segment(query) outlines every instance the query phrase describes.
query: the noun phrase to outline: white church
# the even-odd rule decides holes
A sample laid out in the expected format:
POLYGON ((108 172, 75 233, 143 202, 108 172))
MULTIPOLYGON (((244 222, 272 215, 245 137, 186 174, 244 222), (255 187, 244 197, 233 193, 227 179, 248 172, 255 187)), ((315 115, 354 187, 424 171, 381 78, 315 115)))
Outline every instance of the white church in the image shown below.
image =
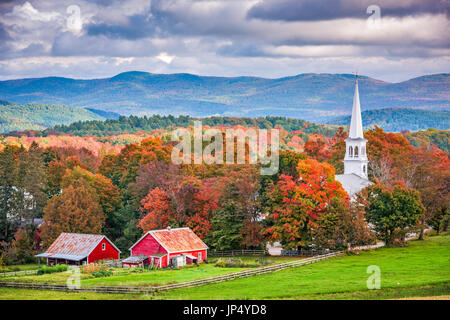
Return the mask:
POLYGON ((336 175, 336 180, 340 182, 348 194, 352 198, 361 190, 371 184, 368 178, 368 162, 366 144, 367 140, 363 137, 363 129, 359 96, 358 81, 356 77, 356 82, 353 103, 351 120, 349 132, 349 136, 346 140, 346 152, 344 160, 344 174, 336 175))
MULTIPOLYGON (((368 162, 366 145, 367 139, 364 139, 359 96, 358 82, 356 77, 356 82, 353 103, 351 121, 350 125, 349 136, 346 140, 346 154, 344 160, 344 174, 334 176, 340 182, 350 197, 350 199, 354 199, 355 195, 360 191, 372 183, 368 178, 368 162)), ((273 244, 267 243, 267 249, 270 255, 281 255, 282 246, 278 241, 273 244)))

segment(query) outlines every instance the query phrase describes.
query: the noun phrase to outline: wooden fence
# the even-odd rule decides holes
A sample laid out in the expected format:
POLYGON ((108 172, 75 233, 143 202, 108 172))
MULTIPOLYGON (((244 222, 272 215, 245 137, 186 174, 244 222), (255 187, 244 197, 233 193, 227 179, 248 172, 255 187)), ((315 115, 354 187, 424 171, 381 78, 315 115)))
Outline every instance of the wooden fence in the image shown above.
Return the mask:
POLYGON ((307 250, 301 249, 299 250, 281 250, 281 256, 306 256, 311 257, 313 256, 326 254, 331 252, 331 251, 326 249, 322 250, 311 249, 307 250))
POLYGON ((244 249, 242 250, 228 250, 224 251, 216 250, 209 250, 208 252, 208 256, 215 257, 223 257, 244 256, 259 256, 268 255, 268 252, 264 250, 248 250, 244 249))
POLYGON ((170 290, 200 286, 215 283, 264 274, 277 271, 318 262, 324 259, 343 254, 342 250, 341 252, 335 252, 309 258, 281 263, 268 266, 245 270, 238 272, 208 278, 158 286, 154 287, 138 287, 116 286, 95 286, 81 285, 78 287, 71 288, 64 284, 34 283, 0 282, 0 287, 14 288, 33 289, 60 291, 89 292, 114 293, 155 293, 170 290))
POLYGON ((35 270, 26 270, 18 271, 6 272, 0 273, 0 278, 3 277, 24 276, 22 275, 32 275, 37 274, 38 269, 33 269, 35 270))

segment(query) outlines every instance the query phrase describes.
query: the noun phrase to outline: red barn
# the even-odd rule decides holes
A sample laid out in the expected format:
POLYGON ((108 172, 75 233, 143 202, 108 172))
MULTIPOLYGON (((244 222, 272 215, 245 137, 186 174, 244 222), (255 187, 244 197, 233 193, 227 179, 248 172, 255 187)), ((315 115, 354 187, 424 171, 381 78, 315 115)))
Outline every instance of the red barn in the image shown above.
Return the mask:
POLYGON ((208 246, 189 228, 176 228, 174 229, 168 228, 160 230, 152 230, 148 232, 135 243, 130 249, 131 253, 130 257, 122 261, 124 267, 136 266, 144 264, 149 264, 158 267, 166 267, 170 265, 179 266, 185 264, 197 263, 206 260, 208 246))
POLYGON ((77 265, 91 263, 99 260, 108 259, 120 259, 120 251, 106 236, 102 235, 68 233, 61 233, 48 249, 43 253, 36 255, 35 257, 47 259, 47 264, 72 264, 77 265))

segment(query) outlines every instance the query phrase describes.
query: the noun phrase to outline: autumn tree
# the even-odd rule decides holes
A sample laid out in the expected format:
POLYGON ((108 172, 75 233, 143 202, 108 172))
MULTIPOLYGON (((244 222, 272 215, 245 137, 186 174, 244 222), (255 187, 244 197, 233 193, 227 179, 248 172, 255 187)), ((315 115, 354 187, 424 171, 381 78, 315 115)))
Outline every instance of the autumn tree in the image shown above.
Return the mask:
POLYGON ((343 174, 344 170, 344 165, 343 160, 345 156, 346 150, 346 144, 345 140, 348 136, 347 132, 345 132, 343 127, 339 127, 339 128, 335 133, 331 140, 331 149, 332 149, 330 157, 327 161, 335 168, 336 174, 343 174))
POLYGON ((99 234, 101 233, 104 221, 104 215, 97 195, 94 189, 83 179, 78 179, 72 184, 63 189, 62 193, 51 198, 44 209, 44 223, 41 228, 41 237, 46 248, 63 232, 99 234))
POLYGON ((407 187, 413 188, 420 192, 421 201, 426 210, 422 216, 420 226, 421 226, 419 239, 423 239, 423 231, 430 220, 439 216, 439 214, 448 210, 450 202, 450 160, 448 154, 434 146, 423 146, 419 148, 415 148, 411 158, 411 163, 406 169, 404 176, 404 180, 407 187))
POLYGON ((17 160, 18 164, 18 183, 16 187, 20 194, 23 202, 22 206, 23 210, 22 218, 25 223, 33 224, 33 219, 42 217, 43 209, 46 204, 48 198, 45 192, 46 171, 42 159, 42 150, 37 143, 33 142, 26 152, 20 153, 20 154, 17 160))
POLYGON ((28 150, 21 146, 7 146, 0 154, 0 227, 1 231, 0 238, 9 242, 15 230, 28 224, 32 223, 34 218, 38 218, 42 216, 42 211, 47 199, 45 192, 45 175, 44 166, 42 160, 42 151, 36 143, 32 143, 28 150))
POLYGON ((14 233, 14 238, 11 244, 10 255, 15 263, 20 264, 29 263, 34 260, 33 253, 33 248, 34 244, 33 239, 30 235, 30 232, 24 228, 20 228, 14 233))
POLYGON ((316 134, 311 134, 308 141, 305 143, 304 148, 305 153, 310 157, 320 162, 329 160, 331 158, 332 150, 332 144, 330 139, 322 135, 316 134))
POLYGON ((442 231, 446 231, 448 227, 450 218, 450 212, 448 207, 441 207, 440 210, 435 211, 428 219, 428 223, 437 233, 438 234, 442 231))
POLYGON ((164 228, 168 226, 175 227, 181 227, 186 226, 191 228, 201 238, 205 237, 208 233, 211 226, 209 220, 213 211, 217 208, 217 197, 214 188, 214 183, 206 180, 201 180, 194 177, 183 177, 183 180, 175 180, 164 185, 157 187, 150 191, 146 197, 141 202, 141 206, 142 218, 139 222, 139 227, 145 232, 152 229, 159 228, 164 228))
POLYGON ((297 167, 299 160, 304 160, 308 157, 305 154, 288 150, 280 150, 279 155, 279 169, 277 173, 273 175, 259 175, 259 182, 260 186, 259 195, 260 206, 266 210, 271 211, 270 204, 270 194, 273 187, 279 180, 280 176, 283 175, 291 176, 295 179, 299 178, 298 177, 297 167))
POLYGON ((333 165, 337 174, 343 173, 343 159, 345 155, 346 147, 345 140, 348 136, 347 132, 345 132, 343 127, 339 127, 331 138, 321 134, 314 134, 310 135, 308 141, 305 143, 304 148, 305 153, 310 157, 318 161, 323 162, 327 162, 333 165))
POLYGON ((18 169, 17 162, 17 154, 25 150, 16 146, 8 146, 0 153, 0 209, 1 221, 0 226, 1 230, 1 240, 9 242, 11 239, 13 232, 13 227, 10 218, 16 216, 19 209, 18 201, 16 201, 18 194, 16 186, 17 184, 17 173, 18 169))
POLYGON ((78 166, 77 166, 70 170, 66 170, 66 172, 62 179, 61 184, 62 188, 65 188, 70 185, 74 184, 74 182, 81 179, 85 180, 94 191, 98 197, 99 203, 105 216, 105 223, 103 227, 103 233, 112 239, 115 239, 120 233, 121 227, 120 222, 117 217, 117 210, 122 206, 120 191, 118 187, 113 185, 109 179, 100 174, 94 174, 89 171, 78 166))
POLYGON ((169 226, 170 221, 173 214, 173 210, 170 203, 170 199, 167 193, 163 190, 158 187, 156 187, 148 193, 148 194, 142 201, 142 205, 141 209, 145 214, 144 218, 138 223, 140 227, 144 233, 150 230, 155 229, 160 229, 169 226))
POLYGON ((312 243, 312 238, 311 230, 317 227, 317 219, 329 210, 333 200, 348 202, 349 198, 339 182, 334 179, 335 173, 334 168, 330 165, 326 163, 321 163, 313 159, 299 160, 297 168, 298 176, 297 180, 290 176, 281 175, 277 185, 273 188, 271 196, 272 206, 268 218, 268 225, 265 232, 269 240, 274 241, 280 241, 284 248, 291 248, 304 247, 312 243))
POLYGON ((109 155, 105 156, 99 169, 99 172, 110 179, 117 187, 126 188, 130 182, 134 182, 139 166, 157 160, 169 162, 170 161, 172 145, 168 144, 164 144, 161 139, 152 137, 142 140, 140 144, 127 144, 118 155, 109 155))
POLYGON ((383 180, 384 184, 392 186, 397 180, 404 180, 404 174, 410 165, 410 161, 413 148, 405 137, 399 133, 384 132, 383 129, 376 126, 374 129, 366 131, 364 135, 367 140, 368 138, 367 148, 367 152, 369 160, 369 175, 379 180, 383 180))
POLYGON ((58 149, 52 149, 54 151, 49 154, 48 150, 45 154, 46 159, 44 160, 46 164, 46 178, 47 178, 45 191, 50 199, 53 195, 60 194, 63 187, 63 178, 66 173, 76 167, 79 167, 86 170, 88 168, 75 156, 67 156, 64 160, 59 153, 58 149))
POLYGON ((222 192, 218 204, 218 209, 214 212, 213 217, 211 222, 212 228, 207 240, 210 245, 215 248, 221 250, 237 249, 242 247, 251 248, 259 247, 263 243, 262 227, 259 221, 261 216, 261 212, 260 201, 258 197, 259 184, 258 177, 257 168, 249 166, 241 166, 228 168, 226 174, 219 182, 222 192))
POLYGON ((345 249, 348 247, 363 245, 374 243, 375 239, 374 235, 371 231, 364 217, 364 211, 358 203, 350 203, 337 198, 333 198, 328 210, 319 216, 315 223, 316 227, 312 229, 313 242, 318 248, 341 249, 345 249))
POLYGON ((395 232, 400 232, 405 230, 406 228, 415 226, 419 221, 424 211, 424 208, 420 201, 420 195, 416 190, 407 188, 404 184, 400 183, 395 184, 393 188, 386 187, 379 182, 366 188, 367 195, 366 198, 365 210, 368 222, 373 225, 378 237, 384 240, 386 244, 392 244, 395 237, 395 232))

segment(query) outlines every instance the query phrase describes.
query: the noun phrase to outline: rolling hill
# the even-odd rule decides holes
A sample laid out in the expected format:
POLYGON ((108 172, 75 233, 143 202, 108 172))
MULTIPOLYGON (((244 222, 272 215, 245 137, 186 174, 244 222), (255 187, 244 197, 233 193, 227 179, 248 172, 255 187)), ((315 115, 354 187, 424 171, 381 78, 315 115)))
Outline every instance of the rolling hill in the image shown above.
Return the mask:
MULTIPOLYGON (((415 109, 385 108, 385 109, 367 110, 362 112, 362 119, 365 128, 371 128, 376 125, 382 128, 386 131, 397 132, 404 130, 414 131, 425 130, 429 128, 434 128, 440 130, 450 130, 450 111, 438 111, 415 109)), ((350 122, 350 116, 342 116, 329 120, 327 124, 340 125, 348 125, 350 122)))
MULTIPOLYGON (((245 117, 274 116, 284 116, 292 118, 299 118, 315 122, 324 122, 332 118, 350 114, 354 87, 354 76, 349 74, 301 74, 296 76, 273 79, 253 77, 220 77, 200 76, 189 74, 156 74, 132 71, 119 74, 111 78, 84 80, 57 77, 53 77, 0 81, 0 99, 22 104, 27 103, 37 103, 60 104, 89 108, 126 115, 186 115, 201 117, 216 115, 245 117)), ((408 108, 432 110, 441 110, 450 109, 449 93, 450 81, 450 74, 436 74, 416 78, 399 83, 390 83, 362 76, 359 81, 362 110, 389 108, 408 108)))
POLYGON ((76 121, 97 120, 104 120, 108 118, 106 115, 102 115, 102 111, 98 113, 82 108, 70 106, 41 104, 26 104, 22 105, 8 104, 0 104, 0 133, 15 131, 30 130, 42 130, 60 124, 69 124, 76 121))

